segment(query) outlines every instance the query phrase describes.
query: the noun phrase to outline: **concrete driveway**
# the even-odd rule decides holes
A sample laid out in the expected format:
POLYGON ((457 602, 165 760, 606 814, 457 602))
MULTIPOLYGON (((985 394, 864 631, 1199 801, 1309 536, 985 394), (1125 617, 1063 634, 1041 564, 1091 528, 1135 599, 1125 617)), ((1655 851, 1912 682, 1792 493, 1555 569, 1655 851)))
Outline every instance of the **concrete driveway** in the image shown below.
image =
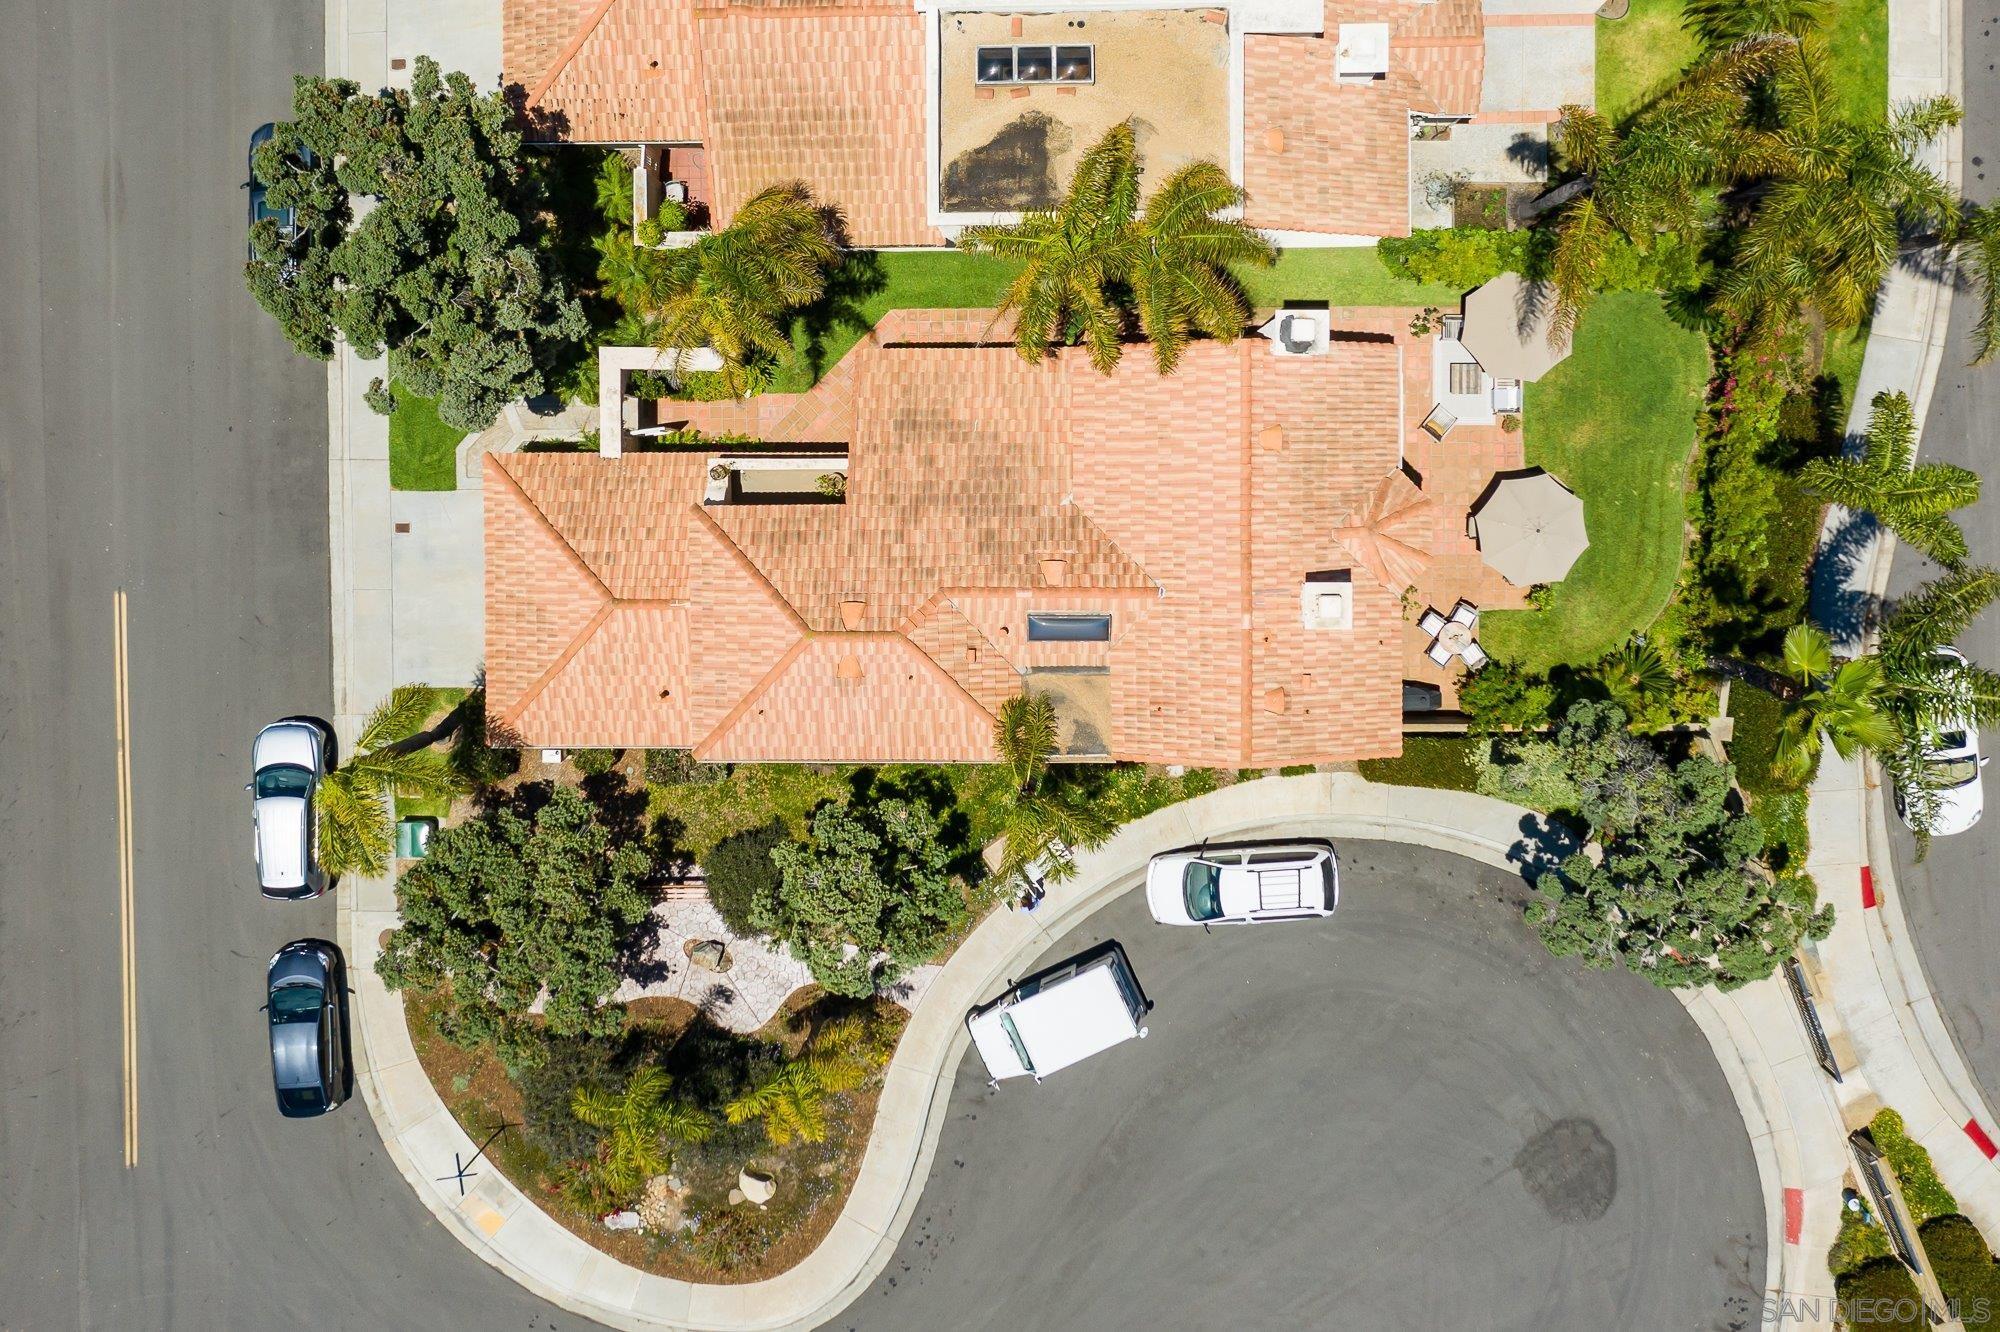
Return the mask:
POLYGON ((1549 958, 1520 920, 1521 881, 1459 857, 1377 842, 1343 847, 1343 902, 1331 922, 1200 931, 1153 926, 1133 890, 1065 936, 1048 960, 1119 938, 1155 1003, 1149 1037, 1049 1080, 988 1090, 975 1054, 960 1067, 932 1175, 899 1250, 875 1286, 831 1325, 856 1329, 1458 1327, 1562 1329, 1737 1327, 1765 1272, 1763 1204, 1743 1123, 1705 1040, 1674 998, 1623 974, 1589 973, 1549 958))

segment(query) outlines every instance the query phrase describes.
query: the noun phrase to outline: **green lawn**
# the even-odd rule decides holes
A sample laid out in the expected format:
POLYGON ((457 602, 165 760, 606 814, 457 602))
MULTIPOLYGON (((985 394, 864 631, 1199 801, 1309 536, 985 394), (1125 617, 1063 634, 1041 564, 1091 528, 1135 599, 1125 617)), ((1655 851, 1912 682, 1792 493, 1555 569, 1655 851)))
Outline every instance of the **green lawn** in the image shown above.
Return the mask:
POLYGON ((1671 595, 1682 560, 1686 473, 1708 361, 1702 337, 1671 323, 1657 295, 1614 292, 1598 297, 1581 324, 1572 355, 1527 390, 1523 415, 1526 460, 1555 474, 1583 498, 1590 546, 1540 611, 1494 612, 1482 617, 1482 644, 1496 656, 1536 670, 1594 661, 1652 623, 1671 595))
MULTIPOLYGON (((1629 14, 1621 20, 1598 20, 1596 90, 1598 109, 1615 121, 1623 119, 1662 89, 1696 57, 1698 47, 1680 25, 1681 0, 1632 0, 1629 14)), ((1838 105, 1849 119, 1879 121, 1885 116, 1887 100, 1887 0, 1830 0, 1819 28, 1828 49, 1838 105)))
POLYGON ((438 418, 433 402, 399 388, 396 393, 397 406, 389 421, 390 482, 393 489, 437 491, 456 490, 456 449, 467 433, 446 425, 438 418))
POLYGON ((1614 121, 1620 121, 1661 90, 1693 60, 1698 46, 1680 25, 1681 0, 1632 0, 1629 13, 1620 20, 1597 20, 1596 95, 1598 110, 1614 121))
MULTIPOLYGON (((802 392, 824 374, 887 312, 898 309, 988 308, 998 304, 1019 266, 1013 261, 948 249, 926 251, 856 253, 833 278, 828 298, 793 322, 793 353, 781 364, 771 391, 802 392)), ((1444 305, 1457 302, 1459 291, 1402 280, 1385 269, 1372 246, 1287 251, 1272 269, 1249 269, 1238 274, 1254 307, 1274 306, 1288 300, 1326 300, 1335 305, 1368 306, 1444 305)))

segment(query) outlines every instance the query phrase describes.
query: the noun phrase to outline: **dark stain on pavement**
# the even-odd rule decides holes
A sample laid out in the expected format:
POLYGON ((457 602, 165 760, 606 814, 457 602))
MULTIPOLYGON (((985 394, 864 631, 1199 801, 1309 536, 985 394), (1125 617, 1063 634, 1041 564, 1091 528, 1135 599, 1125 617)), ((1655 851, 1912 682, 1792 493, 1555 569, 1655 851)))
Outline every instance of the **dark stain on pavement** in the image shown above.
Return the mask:
POLYGON ((1526 1189, 1554 1220, 1567 1225, 1596 1221, 1607 1212, 1617 1192, 1616 1150, 1592 1119, 1566 1118, 1552 1123, 1529 1139, 1512 1161, 1526 1189))

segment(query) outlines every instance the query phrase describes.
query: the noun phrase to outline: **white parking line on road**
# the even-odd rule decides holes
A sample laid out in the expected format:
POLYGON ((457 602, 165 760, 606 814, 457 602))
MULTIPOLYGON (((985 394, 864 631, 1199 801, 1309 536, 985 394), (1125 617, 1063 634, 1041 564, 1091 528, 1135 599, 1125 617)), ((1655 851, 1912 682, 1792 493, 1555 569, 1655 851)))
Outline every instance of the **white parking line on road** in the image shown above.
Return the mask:
POLYGON ((122 588, 114 591, 113 662, 114 669, 118 828, 123 1047, 124 1164, 128 1168, 137 1165, 139 1133, 136 943, 134 892, 128 667, 128 597, 122 588))

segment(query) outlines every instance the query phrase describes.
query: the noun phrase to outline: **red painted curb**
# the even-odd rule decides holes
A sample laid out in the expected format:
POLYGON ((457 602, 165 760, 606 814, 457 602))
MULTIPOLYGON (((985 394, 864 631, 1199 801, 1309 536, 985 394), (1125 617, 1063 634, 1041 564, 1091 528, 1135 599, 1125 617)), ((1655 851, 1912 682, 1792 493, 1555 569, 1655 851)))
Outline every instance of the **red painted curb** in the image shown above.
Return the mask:
POLYGON ((1862 905, 1864 909, 1877 907, 1879 903, 1873 880, 1872 867, 1865 865, 1860 868, 1862 905))
POLYGON ((1989 1161, 2000 1154, 2000 1150, 1980 1125, 1976 1119, 1969 1119, 1964 1126, 1964 1131, 1989 1161))
POLYGON ((1797 1245, 1800 1241, 1803 1217, 1803 1191, 1798 1188, 1784 1188, 1783 1198, 1785 1225, 1785 1243, 1797 1245))

